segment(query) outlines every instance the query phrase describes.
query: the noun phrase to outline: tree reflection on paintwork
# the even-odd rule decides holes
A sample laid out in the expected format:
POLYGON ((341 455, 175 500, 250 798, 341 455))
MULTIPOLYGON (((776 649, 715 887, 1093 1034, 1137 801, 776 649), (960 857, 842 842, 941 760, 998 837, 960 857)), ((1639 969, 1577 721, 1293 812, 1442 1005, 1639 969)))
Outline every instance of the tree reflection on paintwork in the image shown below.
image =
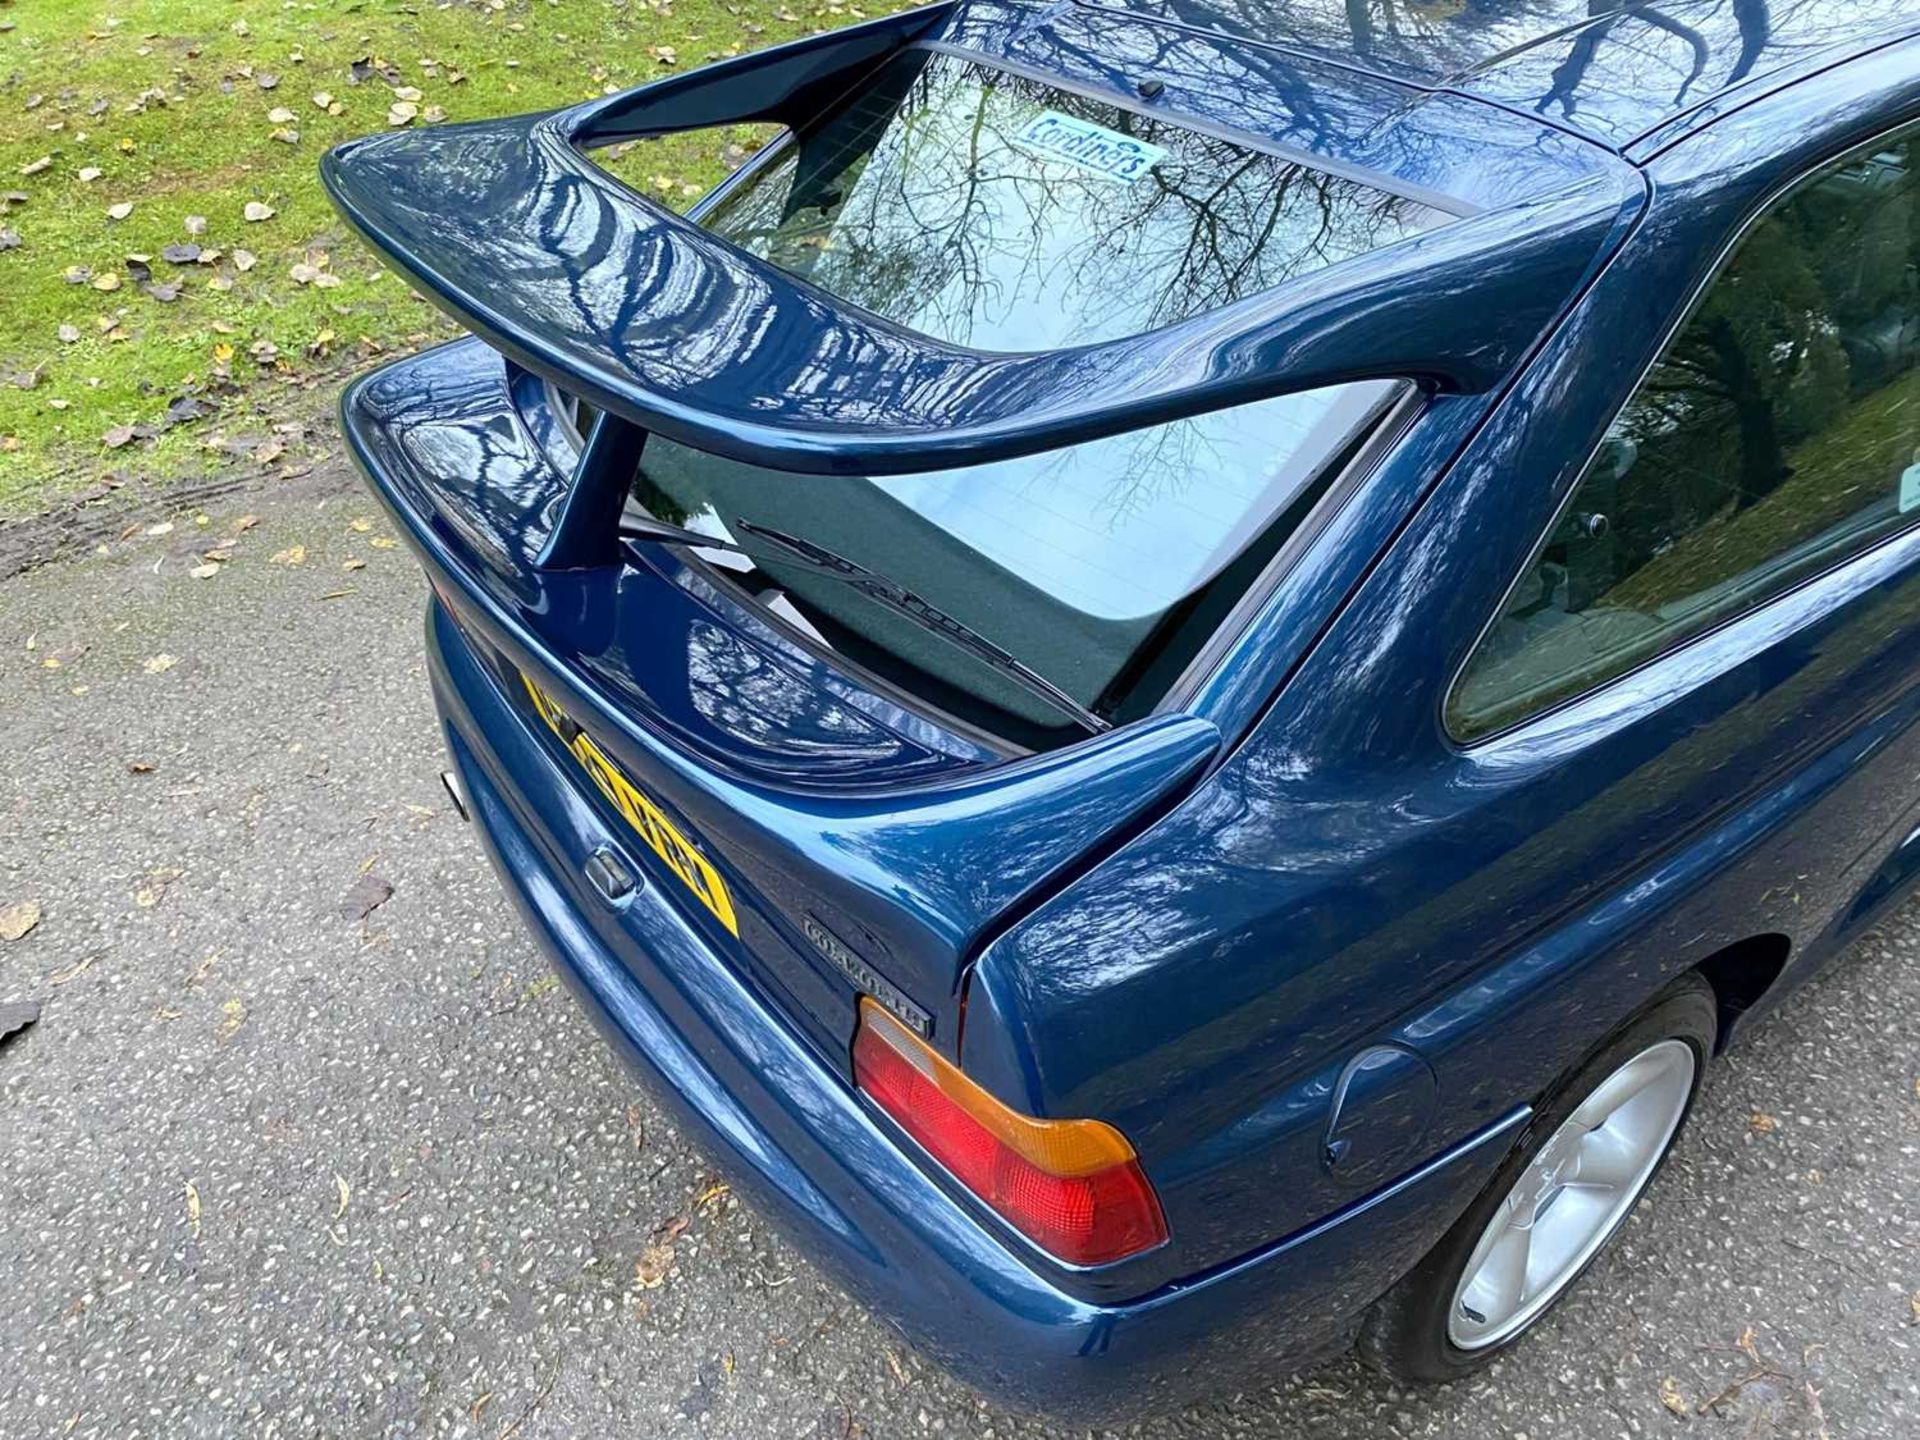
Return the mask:
POLYGON ((1389 73, 1453 80, 1466 90, 1579 124, 1622 142, 1701 99, 1880 26, 1895 27, 1913 15, 1909 0, 1522 0, 1164 0, 1152 10, 1207 28, 1368 60, 1389 73))
POLYGON ((823 695, 819 686, 774 662, 765 651, 745 642, 737 632, 700 620, 689 627, 687 641, 687 678, 690 700, 699 715, 729 733, 762 744, 777 743, 787 753, 825 748, 839 753, 858 741, 871 746, 883 743, 883 734, 861 715, 823 695))

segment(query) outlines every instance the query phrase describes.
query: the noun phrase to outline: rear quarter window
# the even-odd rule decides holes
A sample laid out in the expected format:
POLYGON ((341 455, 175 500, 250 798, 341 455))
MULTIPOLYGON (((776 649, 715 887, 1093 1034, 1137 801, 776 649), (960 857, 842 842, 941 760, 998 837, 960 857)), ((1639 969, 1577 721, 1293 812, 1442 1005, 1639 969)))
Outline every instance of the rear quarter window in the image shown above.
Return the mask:
POLYGON ((1752 225, 1611 427, 1554 528, 1525 570, 1451 693, 1447 722, 1455 735, 1472 739, 1503 729, 1616 677, 1920 521, 1920 127, 1911 127, 1803 181, 1752 225))

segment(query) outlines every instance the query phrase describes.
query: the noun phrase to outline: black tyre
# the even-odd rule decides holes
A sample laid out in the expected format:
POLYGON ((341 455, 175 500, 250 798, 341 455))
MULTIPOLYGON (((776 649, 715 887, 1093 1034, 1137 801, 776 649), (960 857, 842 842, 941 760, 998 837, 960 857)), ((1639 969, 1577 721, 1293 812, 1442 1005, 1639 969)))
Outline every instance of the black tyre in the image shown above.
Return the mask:
POLYGON ((1553 1308, 1618 1232, 1669 1153, 1697 1095, 1717 1031, 1717 1006, 1709 984, 1689 974, 1663 992, 1542 1097, 1527 1133, 1465 1213, 1425 1258, 1371 1309, 1357 1344, 1365 1360, 1403 1383, 1445 1381, 1473 1373, 1513 1345, 1553 1308))

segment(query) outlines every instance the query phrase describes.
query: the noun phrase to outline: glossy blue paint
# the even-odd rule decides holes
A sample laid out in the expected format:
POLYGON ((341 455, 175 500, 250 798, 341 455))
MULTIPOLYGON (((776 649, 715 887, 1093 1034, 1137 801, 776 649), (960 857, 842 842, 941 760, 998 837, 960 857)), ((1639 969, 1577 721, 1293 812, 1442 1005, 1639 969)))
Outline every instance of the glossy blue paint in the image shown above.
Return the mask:
POLYGON ((326 173, 348 216, 481 336, 379 370, 342 402, 352 448, 435 584, 430 630, 435 691, 479 827, 528 922, 609 1038, 801 1244, 951 1366, 1012 1401, 1090 1415, 1270 1374, 1349 1327, 1464 1209, 1550 1082, 1673 976, 1759 934, 1792 947, 1770 1004, 1920 879, 1920 529, 1911 529, 1598 689, 1487 740, 1458 744, 1440 718, 1459 668, 1668 330, 1751 214, 1797 176, 1920 112, 1920 45, 1874 7, 1773 6, 1766 44, 1753 45, 1750 9, 1691 0, 1625 15, 1542 3, 1525 24, 1470 3, 1447 31, 1387 1, 1145 13, 985 2, 873 23, 544 118, 379 137, 338 152, 326 173), (1373 373, 1426 379, 1174 704, 1109 734, 1037 756, 959 730, 787 634, 668 547, 635 542, 578 569, 539 568, 579 454, 552 414, 542 374, 673 438, 800 471, 932 469, 1291 388, 1373 373), (1140 109, 1143 79, 1167 114, 1449 205, 1453 223, 1172 329, 1066 354, 985 356, 938 345, 839 303, 612 186, 574 144, 750 115, 800 120, 826 89, 904 44, 943 46, 1140 109), (997 1096, 1033 1114, 1103 1118, 1131 1139, 1167 1213, 1170 1243, 1112 1266, 1078 1270, 1035 1252, 901 1138, 848 1081, 854 987, 803 938, 813 915, 934 1015, 935 1042, 997 1096), (741 901, 738 937, 714 923, 632 837, 518 698, 516 671, 538 678, 703 849, 741 901), (1691 89, 1615 56, 1628 23, 1712 40, 1691 89), (608 907, 581 875, 586 856, 610 845, 645 879, 632 899, 608 907), (1581 56, 1573 106, 1525 99, 1581 56))
POLYGON ((1873 43, 1914 33, 1916 17, 1910 0, 1619 0, 1543 0, 1519 5, 1483 0, 1447 7, 1414 0, 1154 0, 1125 10, 1284 52, 1315 55, 1420 89, 1471 94, 1622 149, 1655 128, 1682 124, 1707 104, 1752 98, 1791 76, 1846 60, 1873 43))
POLYGON ((852 1033, 852 986, 801 939, 809 914, 857 944, 879 969, 936 1014, 936 1038, 951 1046, 962 970, 986 926, 1085 856, 1101 835, 1123 834, 1194 775, 1218 747, 1215 727, 1198 717, 1166 715, 1075 748, 983 766, 979 749, 915 743, 930 730, 826 669, 688 568, 661 554, 625 567, 534 574, 530 569, 563 478, 518 435, 499 358, 469 340, 371 376, 348 391, 342 407, 348 443, 442 586, 457 591, 470 623, 485 627, 491 654, 538 679, 575 716, 592 716, 600 744, 710 848, 742 911, 739 941, 714 930, 714 939, 789 994, 838 1062, 852 1033), (502 514, 513 538, 491 543, 502 514))
POLYGON ((1607 943, 1612 985, 1592 997, 1551 990, 1527 1023, 1485 1031, 1455 1076, 1443 1066, 1439 1135, 1471 1121, 1484 1101, 1476 1070, 1531 1095, 1670 976, 1745 935, 1779 930, 1795 939, 1799 965, 1815 962, 1826 923, 1853 897, 1815 882, 1854 856, 1831 835, 1792 850, 1798 869, 1770 871, 1779 892, 1738 904, 1714 857, 1743 853, 1760 814, 1809 840, 1823 826, 1861 845, 1920 801, 1912 709, 1920 675, 1920 532, 1912 531, 1583 699, 1480 745, 1455 746, 1438 719, 1452 677, 1683 303, 1749 213, 1781 184, 1920 108, 1920 44, 1869 58, 1830 85, 1733 115, 1655 167, 1656 186, 1675 203, 1655 208, 1305 659, 1244 744, 1165 822, 986 950, 972 989, 1005 1024, 967 1037, 966 1063, 1016 1079, 991 1052, 1003 1031, 1023 1036, 1027 1104, 1047 1113, 1100 1113, 1148 1154, 1174 1231, 1229 1253, 1240 1241, 1215 1199, 1288 1180, 1287 1199, 1309 1215, 1338 1196, 1331 1179, 1309 1184, 1333 1072, 1354 1048, 1387 1035, 1414 997, 1464 991, 1480 1004, 1505 964, 1531 974, 1540 938, 1607 943), (1682 937, 1640 956, 1636 935, 1685 892, 1679 878, 1651 882, 1663 857, 1687 843, 1708 845, 1685 884, 1721 886, 1682 937), (1836 801, 1811 776, 1851 782, 1836 801), (1181 1055, 1177 1079, 1160 1060, 1181 1055))
POLYGON ((1910 0, 1681 0, 1655 4, 1589 6, 1584 22, 1499 57, 1460 78, 1466 91, 1557 121, 1623 149, 1648 132, 1689 118, 1704 103, 1764 93, 1792 75, 1846 60, 1867 44, 1914 32, 1916 17, 1910 0))
POLYGON ((784 1021, 666 897, 649 887, 621 912, 608 912, 581 880, 580 865, 596 846, 622 843, 603 819, 577 804, 573 782, 534 738, 440 606, 428 619, 436 698, 446 719, 450 750, 493 858, 529 927, 610 1043, 718 1158, 744 1193, 854 1293, 898 1320, 915 1342, 1008 1403, 1068 1408, 1083 1420, 1175 1403, 1191 1393, 1193 1358, 1209 1355, 1209 1389, 1257 1382, 1319 1345, 1395 1273, 1412 1263, 1491 1172, 1528 1116, 1524 1107, 1499 1117, 1350 1208, 1173 1289, 1100 1304, 1048 1280, 904 1154, 896 1133, 824 1070, 784 1021))

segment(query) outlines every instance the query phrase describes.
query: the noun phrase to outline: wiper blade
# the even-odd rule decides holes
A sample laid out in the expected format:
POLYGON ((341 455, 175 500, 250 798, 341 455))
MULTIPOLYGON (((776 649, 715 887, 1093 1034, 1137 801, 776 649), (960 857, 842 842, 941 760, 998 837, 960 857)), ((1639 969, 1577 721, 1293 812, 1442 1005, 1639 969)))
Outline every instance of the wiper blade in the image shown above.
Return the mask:
POLYGON ((897 581, 804 538, 736 517, 736 527, 773 545, 793 559, 821 573, 831 575, 885 607, 941 637, 1067 714, 1091 734, 1104 733, 1111 725, 1001 647, 897 581))
POLYGON ((630 537, 733 552, 761 562, 799 565, 844 583, 875 602, 940 637, 1064 713, 1091 734, 1102 734, 1113 727, 1106 721, 1004 649, 900 583, 812 541, 738 517, 733 526, 767 543, 763 546, 752 546, 630 513, 621 520, 620 533, 630 537))

